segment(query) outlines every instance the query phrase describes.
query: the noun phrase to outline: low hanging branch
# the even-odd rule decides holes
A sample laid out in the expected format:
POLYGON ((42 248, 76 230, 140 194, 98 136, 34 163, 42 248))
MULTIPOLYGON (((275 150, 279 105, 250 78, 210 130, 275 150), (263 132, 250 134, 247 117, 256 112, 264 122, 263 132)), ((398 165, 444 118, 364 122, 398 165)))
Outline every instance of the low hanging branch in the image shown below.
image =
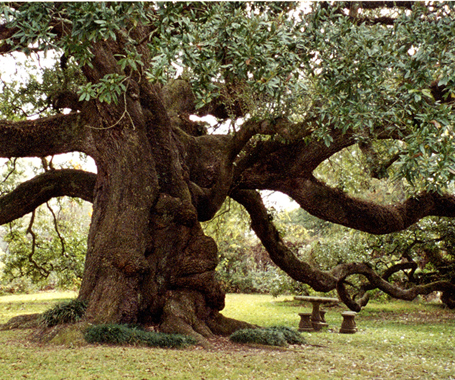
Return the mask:
POLYGON ((265 247, 274 263, 294 279, 298 281, 309 285, 315 290, 325 292, 336 289, 340 298, 351 310, 358 311, 369 301, 365 294, 358 302, 354 301, 345 287, 346 277, 358 274, 366 277, 369 290, 378 289, 395 298, 406 300, 412 300, 420 294, 425 295, 435 291, 441 291, 451 294, 455 294, 455 285, 447 281, 440 281, 424 285, 419 285, 409 289, 402 289, 389 283, 387 279, 395 272, 410 267, 398 266, 393 267, 393 271, 388 271, 382 276, 378 275, 367 263, 348 263, 338 265, 329 272, 325 272, 313 267, 307 263, 300 261, 290 249, 283 242, 266 209, 258 192, 244 190, 235 192, 230 196, 245 207, 251 218, 251 226, 265 247))
POLYGON ((410 301, 414 299, 419 295, 427 295, 435 291, 441 291, 449 295, 454 299, 455 293, 455 284, 445 281, 439 281, 423 285, 417 285, 409 289, 403 289, 393 285, 380 276, 366 263, 350 263, 348 264, 342 264, 333 269, 331 273, 335 272, 339 275, 337 285, 337 290, 341 300, 352 310, 356 311, 360 311, 362 306, 361 302, 355 302, 348 293, 344 285, 347 277, 351 275, 357 274, 365 276, 369 283, 368 287, 372 289, 378 289, 395 298, 410 301))
POLYGON ((232 192, 231 197, 245 207, 251 218, 251 227, 259 238, 269 254, 273 262, 295 280, 308 284, 315 290, 325 292, 332 290, 336 287, 337 279, 328 272, 325 272, 313 267, 307 263, 300 261, 288 247, 283 242, 266 209, 258 192, 246 190, 232 192))
POLYGON ((15 190, 0 198, 0 225, 10 222, 23 216, 33 211, 40 205, 48 201, 53 197, 66 196, 77 197, 89 202, 93 202, 93 194, 96 178, 96 174, 79 170, 67 169, 61 170, 52 170, 39 175, 34 178, 19 185, 15 190))

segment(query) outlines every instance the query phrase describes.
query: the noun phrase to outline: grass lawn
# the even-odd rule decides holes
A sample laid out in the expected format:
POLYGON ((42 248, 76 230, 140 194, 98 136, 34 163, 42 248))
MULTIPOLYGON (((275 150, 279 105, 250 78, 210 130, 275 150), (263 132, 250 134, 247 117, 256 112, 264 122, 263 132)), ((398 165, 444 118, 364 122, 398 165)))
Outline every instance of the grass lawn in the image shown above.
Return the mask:
MULTIPOLYGON (((345 307, 330 308, 325 316, 331 330, 305 334, 308 345, 283 348, 240 346, 208 350, 197 347, 178 350, 132 347, 117 347, 90 345, 72 348, 52 345, 40 345, 28 341, 29 330, 0 331, 0 379, 9 379, 160 379, 362 379, 455 379, 455 312, 434 304, 400 302, 394 301, 387 304, 371 303, 355 318, 359 331, 355 334, 337 334, 342 320, 341 313, 345 307)), ((291 297, 274 297, 262 295, 235 295, 227 295, 224 315, 264 326, 283 325, 297 328, 299 320, 297 312, 310 311, 310 306, 294 302, 291 297)), ((75 293, 48 292, 28 295, 0 296, 0 323, 4 323, 14 315, 42 312, 58 302, 75 297, 75 293)))

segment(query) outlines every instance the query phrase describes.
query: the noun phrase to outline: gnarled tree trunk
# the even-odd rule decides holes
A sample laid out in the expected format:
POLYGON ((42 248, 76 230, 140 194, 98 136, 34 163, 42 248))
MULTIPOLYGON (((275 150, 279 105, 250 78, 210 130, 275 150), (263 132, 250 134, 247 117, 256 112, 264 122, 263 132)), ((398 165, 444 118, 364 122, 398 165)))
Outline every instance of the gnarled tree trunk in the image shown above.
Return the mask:
MULTIPOLYGON (((230 333, 247 324, 225 318, 218 312, 224 308, 225 295, 214 276, 218 257, 216 243, 203 233, 199 221, 215 213, 226 197, 228 186, 223 186, 224 178, 231 179, 230 170, 218 171, 213 178, 200 170, 201 179, 191 179, 191 166, 197 164, 188 149, 196 149, 199 159, 204 158, 193 136, 177 128, 174 108, 189 102, 181 91, 164 98, 160 95, 161 91, 150 84, 131 79, 126 98, 116 106, 97 103, 90 114, 91 142, 90 153, 97 163, 98 171, 94 193, 92 221, 89 234, 85 270, 79 298, 89 302, 85 319, 97 323, 136 323, 159 324, 162 331, 190 334, 201 339, 215 333, 230 333), (218 186, 218 196, 203 204, 200 200, 205 198, 197 182, 209 187, 218 186), (199 189, 201 193, 197 197, 194 189, 199 189)), ((100 74, 87 68, 87 76, 94 77, 100 74)), ((205 150, 211 155, 216 155, 216 148, 205 150)), ((218 160, 214 159, 204 165, 212 165, 218 160)))

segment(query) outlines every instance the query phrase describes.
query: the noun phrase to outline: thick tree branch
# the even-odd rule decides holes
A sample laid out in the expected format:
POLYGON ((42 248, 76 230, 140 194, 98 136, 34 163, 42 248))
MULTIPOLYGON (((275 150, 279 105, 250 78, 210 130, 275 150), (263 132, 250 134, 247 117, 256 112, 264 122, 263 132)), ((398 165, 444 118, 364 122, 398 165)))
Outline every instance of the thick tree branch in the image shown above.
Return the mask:
POLYGON ((385 234, 403 230, 426 216, 455 216, 455 197, 451 195, 442 195, 435 193, 423 193, 402 203, 398 203, 391 205, 381 205, 351 197, 342 191, 330 187, 313 177, 307 178, 292 178, 282 183, 276 190, 282 191, 293 199, 304 209, 316 217, 362 231, 374 234, 385 234))
POLYGON ((300 261, 293 253, 283 242, 266 209, 258 192, 246 190, 232 192, 231 197, 245 207, 251 218, 251 227, 259 238, 269 254, 274 263, 294 279, 303 283, 310 285, 314 290, 325 292, 332 290, 336 287, 337 279, 327 272, 321 271, 304 262, 300 261))
MULTIPOLYGON (((299 260, 283 242, 271 220, 259 194, 254 191, 241 190, 233 193, 231 197, 244 206, 251 217, 251 226, 267 250, 274 263, 294 279, 309 285, 315 290, 326 292, 336 288, 341 299, 351 310, 360 311, 361 307, 365 305, 368 300, 367 295, 358 302, 354 301, 346 290, 345 283, 348 276, 358 274, 365 276, 368 281, 368 290, 377 288, 396 298, 407 300, 411 300, 420 294, 428 294, 436 290, 455 294, 455 285, 445 281, 440 281, 424 285, 419 285, 409 289, 402 289, 389 283, 387 280, 391 273, 387 271, 383 276, 378 275, 367 263, 348 263, 338 265, 329 272, 325 272, 299 260)), ((394 266, 393 271, 405 269, 410 266, 394 266)))
MULTIPOLYGON (((273 136, 279 136, 282 140, 286 141, 286 144, 301 142, 303 138, 308 137, 313 131, 307 122, 293 123, 284 118, 278 118, 273 120, 247 120, 233 136, 230 148, 230 159, 234 160, 239 153, 245 148, 253 136, 259 134, 273 136)), ((247 148, 245 152, 248 155, 252 151, 247 148)), ((285 144, 281 144, 278 146, 282 146, 285 144)))
POLYGON ((96 174, 91 173, 78 170, 65 169, 63 170, 51 170, 19 185, 15 190, 0 198, 0 225, 10 222, 23 216, 35 210, 39 205, 43 204, 52 198, 63 196, 77 197, 89 202, 93 202, 93 194, 96 178, 96 174))
POLYGON ((85 140, 88 130, 80 113, 73 113, 65 115, 59 115, 40 119, 15 122, 5 121, 0 121, 0 157, 10 158, 13 157, 41 157, 45 156, 78 151, 89 153, 85 140))
POLYGON ((224 202, 229 191, 232 181, 232 163, 229 159, 229 152, 226 146, 230 142, 230 137, 222 135, 205 135, 197 137, 189 136, 185 140, 186 148, 181 151, 181 155, 186 157, 186 162, 185 169, 188 170, 189 182, 189 188, 193 203, 197 209, 199 221, 205 221, 210 220, 220 208, 224 202))
MULTIPOLYGON (((298 131, 290 134, 300 133, 301 137, 297 141, 276 139, 264 141, 254 141, 246 147, 236 162, 234 178, 236 187, 246 189, 267 189, 280 191, 280 182, 286 182, 291 178, 307 177, 324 161, 336 153, 356 142, 351 131, 343 132, 339 129, 332 127, 329 133, 333 140, 329 146, 316 138, 307 141, 306 137, 311 135, 311 126, 296 123, 293 128, 299 126, 298 131)), ((282 128, 281 133, 288 131, 288 128, 282 128)))

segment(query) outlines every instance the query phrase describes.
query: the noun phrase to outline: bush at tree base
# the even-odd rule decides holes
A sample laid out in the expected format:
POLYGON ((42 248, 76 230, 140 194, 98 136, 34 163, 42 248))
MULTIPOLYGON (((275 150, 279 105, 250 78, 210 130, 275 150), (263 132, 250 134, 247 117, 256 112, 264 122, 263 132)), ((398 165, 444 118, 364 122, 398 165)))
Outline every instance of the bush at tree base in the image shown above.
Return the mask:
POLYGON ((60 303, 43 313, 41 317, 42 323, 47 327, 51 327, 55 326, 59 324, 70 323, 75 323, 79 321, 84 315, 87 307, 87 303, 80 301, 78 299, 67 302, 60 303))
POLYGON ((159 333, 147 331, 138 326, 133 326, 114 324, 104 324, 102 325, 95 325, 87 328, 84 334, 85 340, 89 343, 116 344, 117 345, 142 345, 152 347, 183 348, 197 343, 196 339, 192 337, 179 334, 171 334, 159 333))
POLYGON ((278 346, 286 346, 289 344, 304 344, 306 343, 305 339, 301 335, 301 334, 294 330, 285 326, 275 326, 273 327, 258 329, 242 329, 237 331, 230 336, 230 340, 237 343, 250 343, 267 345, 278 346))

